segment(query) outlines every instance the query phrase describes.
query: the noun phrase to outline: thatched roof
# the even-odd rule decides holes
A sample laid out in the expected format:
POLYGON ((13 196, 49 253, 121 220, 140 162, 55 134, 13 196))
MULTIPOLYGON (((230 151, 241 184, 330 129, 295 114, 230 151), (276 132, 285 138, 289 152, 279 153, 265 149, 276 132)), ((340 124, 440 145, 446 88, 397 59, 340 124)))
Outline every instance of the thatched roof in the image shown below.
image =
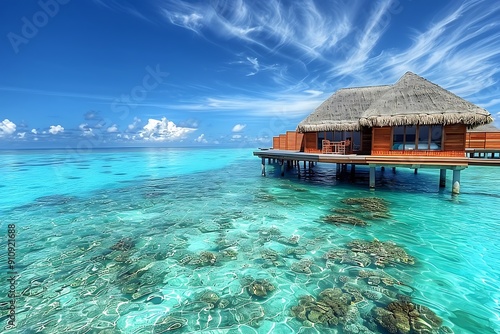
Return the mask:
POLYGON ((487 111, 461 98, 433 83, 411 72, 406 72, 395 85, 387 86, 381 86, 341 89, 324 102, 311 114, 298 125, 297 130, 301 132, 320 131, 344 131, 357 130, 362 126, 370 127, 381 126, 449 124, 465 124, 469 127, 474 127, 492 122, 492 117, 487 111))
POLYGON ((330 131, 355 131, 360 129, 359 119, 370 105, 384 94, 392 86, 376 86, 372 87, 366 87, 341 89, 332 95, 325 101, 311 114, 298 125, 297 129, 301 132, 330 131))
POLYGON ((369 107, 360 119, 360 124, 364 126, 387 126, 410 125, 422 124, 426 125, 435 124, 465 124, 471 127, 492 122, 493 120, 491 116, 486 110, 475 105, 461 98, 433 83, 411 72, 407 72, 395 85, 369 107))

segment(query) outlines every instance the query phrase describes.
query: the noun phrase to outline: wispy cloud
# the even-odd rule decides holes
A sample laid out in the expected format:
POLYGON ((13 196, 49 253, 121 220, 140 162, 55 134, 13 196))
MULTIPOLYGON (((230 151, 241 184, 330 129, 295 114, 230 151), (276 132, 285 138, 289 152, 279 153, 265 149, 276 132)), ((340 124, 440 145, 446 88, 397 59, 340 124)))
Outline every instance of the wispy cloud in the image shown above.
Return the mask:
POLYGON ((291 2, 287 7, 279 0, 262 1, 257 3, 243 0, 227 1, 200 2, 195 4, 180 0, 169 0, 160 5, 161 10, 165 17, 173 24, 193 31, 200 35, 208 33, 216 33, 223 38, 237 38, 254 46, 260 46, 263 50, 278 52, 283 48, 290 46, 301 50, 303 57, 309 61, 314 59, 324 57, 323 51, 330 50, 341 40, 347 36, 351 29, 354 12, 344 7, 342 11, 337 11, 342 1, 336 1, 324 8, 318 8, 315 2, 311 0, 302 1, 299 3, 291 2))
POLYGON ((17 87, 0 86, 0 91, 28 94, 32 94, 48 96, 80 98, 103 101, 109 101, 116 97, 113 96, 108 96, 97 94, 90 94, 70 92, 60 91, 55 91, 36 89, 17 87))
POLYGON ((113 0, 94 0, 94 2, 101 6, 102 6, 111 10, 119 10, 143 20, 148 22, 152 22, 151 17, 146 15, 137 9, 134 4, 125 0, 119 0, 121 1, 113 0))
POLYGON ((355 29, 356 33, 354 33, 355 45, 352 49, 353 51, 348 53, 345 61, 342 62, 336 66, 335 71, 337 74, 342 75, 351 74, 359 70, 372 55, 372 51, 388 27, 390 22, 390 15, 389 10, 394 2, 393 0, 384 0, 376 3, 376 6, 373 10, 366 23, 364 30, 355 29))
POLYGON ((458 6, 431 23, 425 31, 415 31, 412 37, 413 43, 408 49, 386 52, 383 57, 371 59, 367 63, 369 69, 377 68, 383 72, 390 73, 393 77, 410 70, 428 77, 457 94, 465 97, 482 91, 488 95, 488 88, 496 83, 500 70, 498 64, 500 53, 500 26, 497 19, 500 12, 500 3, 477 0, 465 1, 458 6))
MULTIPOLYGON (((318 86, 318 81, 335 82, 339 85, 391 84, 405 72, 410 70, 428 78, 459 95, 467 97, 475 94, 478 100, 491 99, 492 93, 489 89, 499 80, 500 32, 498 17, 500 10, 500 2, 480 0, 466 0, 449 5, 424 27, 413 28, 413 33, 407 37, 410 46, 402 48, 403 43, 394 44, 386 35, 395 17, 412 6, 403 2, 383 0, 367 4, 357 1, 334 1, 320 8, 317 2, 311 0, 286 3, 276 0, 256 3, 242 0, 230 2, 220 1, 195 4, 180 0, 167 0, 161 7, 165 16, 172 23, 206 37, 213 33, 224 38, 238 39, 248 44, 255 52, 265 51, 269 54, 280 55, 290 62, 290 54, 298 55, 295 60, 302 62, 308 75, 302 78, 295 77, 295 81, 302 80, 312 89, 318 86), (317 68, 325 68, 324 73, 317 73, 317 68)), ((248 56, 247 61, 253 68, 249 75, 255 75, 261 68, 261 57, 248 56)), ((225 108, 232 102, 207 99, 208 106, 215 105, 225 108)), ((288 84, 273 73, 276 83, 288 84)), ((240 99, 229 99, 234 102, 240 99)))
POLYGON ((263 117, 261 116, 277 116, 283 118, 293 118, 307 115, 319 105, 326 97, 324 94, 320 94, 316 91, 299 92, 295 94, 274 94, 267 96, 260 97, 242 96, 226 96, 206 97, 179 104, 166 104, 162 106, 167 109, 197 112, 210 112, 227 113, 238 112, 238 115, 263 117))

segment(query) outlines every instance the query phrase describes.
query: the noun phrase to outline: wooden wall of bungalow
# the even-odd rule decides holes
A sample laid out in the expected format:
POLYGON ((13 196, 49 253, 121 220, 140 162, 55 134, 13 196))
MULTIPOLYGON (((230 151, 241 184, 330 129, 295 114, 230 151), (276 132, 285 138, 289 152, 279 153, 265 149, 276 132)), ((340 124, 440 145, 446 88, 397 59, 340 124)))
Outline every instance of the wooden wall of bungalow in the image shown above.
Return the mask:
MULTIPOLYGON (((466 126, 461 124, 454 125, 410 126, 364 128, 356 132, 344 132, 339 135, 341 139, 352 138, 353 146, 351 150, 352 154, 385 156, 388 155, 451 156, 464 157, 466 148, 483 148, 487 149, 500 148, 500 132, 467 132, 466 126)), ((333 132, 313 132, 299 133, 292 130, 273 138, 273 149, 301 151, 308 153, 322 153, 321 146, 322 139, 332 138, 336 136, 333 132)))
POLYGON ((479 132, 473 131, 475 132, 467 132, 466 137, 466 148, 469 149, 500 150, 500 132, 479 132))
POLYGON ((372 142, 371 155, 395 155, 428 156, 454 156, 461 157, 465 156, 465 148, 467 128, 464 124, 454 124, 453 125, 411 126, 387 127, 374 127, 372 130, 372 142))

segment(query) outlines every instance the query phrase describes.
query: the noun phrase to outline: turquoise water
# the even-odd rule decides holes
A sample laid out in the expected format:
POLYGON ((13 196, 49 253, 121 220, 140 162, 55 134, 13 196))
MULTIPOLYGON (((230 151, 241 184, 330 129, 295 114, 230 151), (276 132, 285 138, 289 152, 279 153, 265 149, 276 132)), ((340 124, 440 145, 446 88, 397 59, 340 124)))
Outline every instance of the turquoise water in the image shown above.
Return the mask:
MULTIPOLYGON (((498 213, 500 206, 500 174, 496 168, 472 167, 462 171, 462 193, 457 197, 450 196, 448 172, 448 189, 438 189, 439 171, 421 169, 416 176, 411 170, 377 171, 377 191, 367 190, 368 171, 359 167, 356 180, 336 180, 334 165, 318 165, 298 178, 295 170, 289 170, 284 178, 279 177, 279 167, 268 166, 268 177, 260 177, 260 160, 249 150, 227 149, 138 149, 134 150, 98 150, 85 154, 51 151, 6 152, 1 155, 0 242, 7 245, 7 225, 16 224, 16 316, 17 328, 6 332, 33 333, 161 333, 168 332, 201 333, 386 333, 373 319, 374 309, 405 298, 427 307, 443 320, 434 333, 500 333, 500 239, 498 213), (291 308, 298 305, 301 296, 312 296, 318 300, 321 290, 338 287, 349 298, 346 317, 337 326, 304 321, 292 316, 291 308), (392 241, 414 259, 414 263, 392 262, 382 268, 370 254, 358 262, 348 258, 326 260, 326 254, 335 250, 347 250, 347 244, 356 239, 375 240, 382 242, 392 241), (347 198, 376 197, 388 205, 388 215, 374 219, 362 207, 345 204, 347 198), (367 227, 326 223, 323 218, 338 209, 357 211, 352 215, 366 218, 367 227)), ((7 250, 4 246, 0 256, 0 325, 3 331, 9 320, 7 250)))

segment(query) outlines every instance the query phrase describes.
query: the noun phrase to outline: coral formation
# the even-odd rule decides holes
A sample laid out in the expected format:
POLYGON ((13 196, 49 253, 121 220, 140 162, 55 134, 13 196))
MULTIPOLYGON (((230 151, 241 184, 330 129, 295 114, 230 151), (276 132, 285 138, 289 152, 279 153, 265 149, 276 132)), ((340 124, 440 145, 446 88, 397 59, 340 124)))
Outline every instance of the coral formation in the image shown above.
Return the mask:
POLYGON ((323 216, 323 220, 328 223, 339 224, 348 224, 356 226, 363 226, 363 227, 367 225, 367 223, 361 219, 353 216, 337 215, 328 215, 324 217, 323 216))
POLYGON ((376 324, 385 330, 390 333, 402 334, 413 333, 437 333, 443 321, 433 312, 427 307, 413 303, 407 300, 398 300, 388 304, 386 308, 376 307, 372 310, 372 316, 376 324))
POLYGON ((389 264, 397 263, 414 264, 414 258, 407 254, 404 249, 389 241, 385 242, 382 242, 375 238, 372 242, 364 240, 359 239, 349 242, 347 245, 353 252, 369 254, 374 260, 374 264, 380 267, 384 267, 389 264))
POLYGON ((333 326, 344 322, 344 318, 348 311, 352 298, 351 294, 344 293, 340 288, 328 288, 320 292, 317 299, 311 296, 304 296, 299 299, 298 305, 292 306, 290 311, 292 316, 295 317, 303 322, 305 326, 310 323, 317 324, 323 324, 327 326, 333 326))

